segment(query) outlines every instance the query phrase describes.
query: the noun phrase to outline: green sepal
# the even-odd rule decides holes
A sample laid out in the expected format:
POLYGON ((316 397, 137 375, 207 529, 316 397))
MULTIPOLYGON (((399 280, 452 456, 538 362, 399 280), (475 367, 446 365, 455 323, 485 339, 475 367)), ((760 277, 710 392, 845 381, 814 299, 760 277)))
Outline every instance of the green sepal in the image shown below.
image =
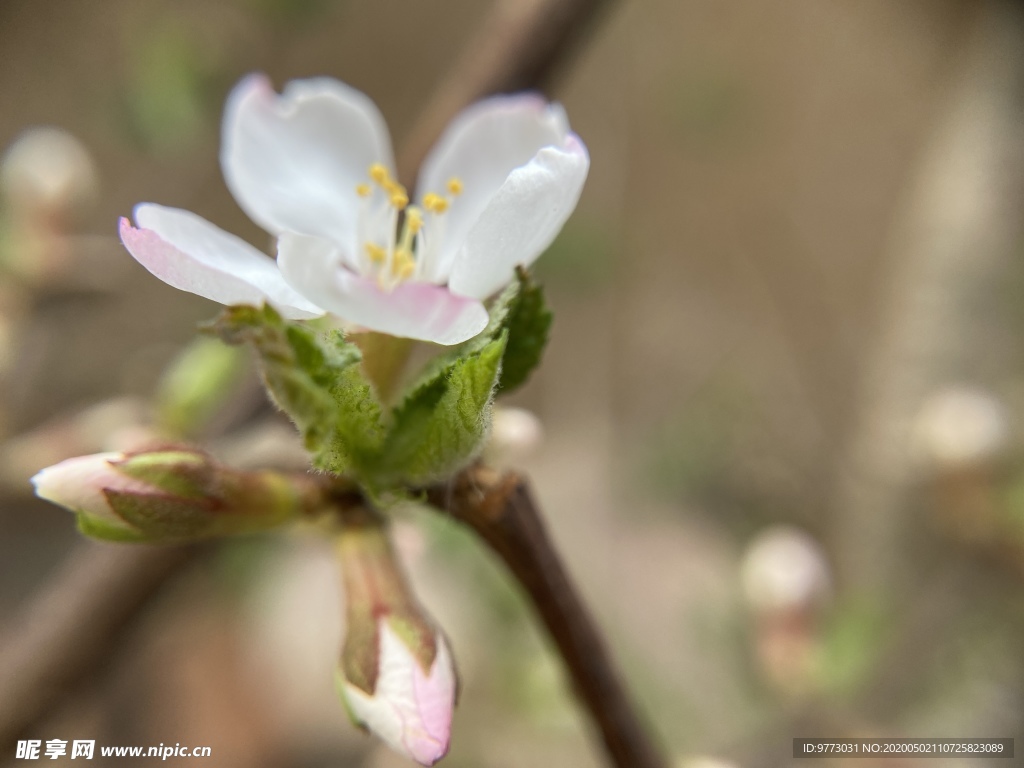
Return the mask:
POLYGON ((388 626, 403 643, 420 667, 425 677, 429 677, 432 667, 437 655, 437 631, 419 614, 411 612, 397 612, 387 618, 388 626))
POLYGON ((532 372, 539 364, 548 340, 553 314, 546 304, 542 287, 534 282, 526 270, 518 266, 517 281, 513 285, 517 290, 508 302, 503 325, 508 331, 508 342, 504 355, 498 389, 500 394, 507 394, 525 383, 532 372))
POLYGON ((165 450, 131 455, 122 460, 109 462, 118 472, 147 484, 169 495, 184 499, 203 499, 213 491, 213 469, 206 455, 192 450, 165 450))
POLYGON ((369 730, 364 722, 357 717, 349 699, 346 689, 347 680, 341 666, 335 668, 334 675, 335 691, 341 702, 347 716, 352 724, 364 732, 369 734, 369 730))
POLYGON ((131 526, 143 533, 149 539, 162 541, 196 539, 218 534, 226 521, 216 515, 218 505, 213 499, 181 499, 151 494, 143 495, 106 490, 104 494, 113 512, 131 526))
POLYGON ((392 425, 383 447, 381 473, 376 479, 386 485, 422 485, 448 476, 465 466, 477 455, 489 430, 492 397, 497 383, 508 338, 507 332, 501 331, 499 336, 467 356, 456 358, 440 369, 435 368, 433 378, 422 379, 392 413, 392 425))
POLYGON ((86 513, 78 512, 76 516, 77 528, 82 534, 94 539, 108 542, 127 543, 146 543, 151 539, 139 531, 134 530, 86 513))
POLYGON ((339 669, 347 682, 368 695, 374 696, 379 669, 380 640, 379 625, 372 611, 348 611, 346 622, 345 637, 339 669))
POLYGON ((264 381, 273 400, 297 425, 315 467, 337 474, 348 474, 357 478, 363 476, 379 450, 384 434, 383 409, 362 372, 360 349, 337 331, 320 333, 308 325, 285 320, 269 304, 261 309, 249 306, 232 306, 204 329, 231 344, 250 343, 261 358, 264 381))

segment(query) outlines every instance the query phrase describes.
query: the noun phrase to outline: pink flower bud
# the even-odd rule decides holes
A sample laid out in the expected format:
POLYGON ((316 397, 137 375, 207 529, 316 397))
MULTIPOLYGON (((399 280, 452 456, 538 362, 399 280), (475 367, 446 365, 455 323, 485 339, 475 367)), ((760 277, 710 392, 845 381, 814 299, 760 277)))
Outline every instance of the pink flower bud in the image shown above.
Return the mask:
POLYGON ((72 458, 41 470, 31 480, 37 496, 67 509, 122 529, 126 533, 131 533, 131 527, 113 511, 106 494, 107 489, 122 493, 152 493, 154 489, 146 483, 119 472, 116 468, 116 463, 124 460, 125 454, 109 452, 72 458))
POLYGON ((352 718, 387 743, 391 748, 423 765, 432 766, 447 753, 457 686, 455 671, 447 644, 440 632, 435 635, 436 652, 430 667, 424 668, 413 651, 383 618, 378 624, 378 662, 374 692, 368 693, 341 677, 339 687, 352 718))
POLYGON ((205 453, 188 447, 129 453, 101 453, 69 459, 42 470, 32 478, 37 495, 77 513, 81 531, 94 537, 108 540, 159 541, 180 541, 260 530, 279 525, 302 514, 318 510, 322 504, 322 492, 313 477, 265 471, 243 472, 220 465, 205 453))
POLYGON ((382 738, 392 749, 425 765, 433 765, 447 753, 458 681, 447 642, 417 602, 394 555, 383 523, 368 509, 361 514, 352 513, 344 523, 338 541, 347 607, 346 637, 338 672, 338 689, 354 722, 382 738))

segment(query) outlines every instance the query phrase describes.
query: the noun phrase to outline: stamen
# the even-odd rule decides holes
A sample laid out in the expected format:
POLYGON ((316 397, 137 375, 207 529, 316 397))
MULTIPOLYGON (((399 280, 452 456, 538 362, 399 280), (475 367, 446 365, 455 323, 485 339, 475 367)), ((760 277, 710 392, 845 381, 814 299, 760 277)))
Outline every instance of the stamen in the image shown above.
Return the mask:
POLYGON ((457 177, 451 177, 447 183, 447 188, 450 194, 454 196, 457 196, 461 194, 463 190, 463 183, 461 179, 457 177))
POLYGON ((408 278, 414 273, 416 264, 410 251, 403 248, 396 250, 394 262, 391 269, 392 275, 400 281, 408 278))
POLYGON ((365 247, 368 257, 372 263, 379 264, 385 262, 387 255, 385 249, 381 246, 374 243, 367 242, 365 247))
POLYGON ((369 173, 371 179, 378 184, 384 186, 390 179, 390 174, 387 168, 382 163, 375 163, 370 166, 369 173))
POLYGON ((363 198, 367 198, 372 194, 372 189, 369 184, 361 183, 356 186, 356 192, 359 197, 363 198))
POLYGON ((424 223, 423 214, 419 208, 411 205, 406 212, 406 224, 413 235, 417 233, 422 229, 424 223))
POLYGON ((408 205, 409 199, 407 193, 403 190, 397 189, 390 193, 390 201, 392 206, 399 210, 403 210, 408 205))
POLYGON ((432 213, 439 215, 444 213, 449 208, 449 201, 445 198, 435 193, 430 193, 424 194, 423 203, 424 208, 432 213))

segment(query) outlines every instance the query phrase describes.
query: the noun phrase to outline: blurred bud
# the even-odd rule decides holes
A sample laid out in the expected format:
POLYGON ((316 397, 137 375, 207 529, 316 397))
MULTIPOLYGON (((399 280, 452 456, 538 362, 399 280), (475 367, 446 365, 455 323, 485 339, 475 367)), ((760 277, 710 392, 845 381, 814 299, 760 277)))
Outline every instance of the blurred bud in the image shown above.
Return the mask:
POLYGON ((382 524, 368 512, 358 511, 358 517, 347 519, 338 541, 347 606, 346 636, 339 671, 339 690, 353 721, 383 739, 391 748, 423 765, 433 765, 447 753, 457 686, 456 674, 446 640, 415 600, 400 569, 382 524))
POLYGON ((543 439, 543 427, 536 415, 525 409, 510 407, 494 406, 491 432, 484 449, 484 458, 491 465, 502 465, 523 460, 535 451, 540 445, 543 439))
POLYGON ((828 594, 830 587, 829 567, 819 545, 805 532, 789 526, 773 526, 757 536, 748 548, 743 560, 741 577, 745 595, 750 605, 758 612, 771 612, 798 609, 811 605, 828 594))
POLYGON ((1003 404, 988 391, 956 384, 937 391, 924 402, 913 424, 912 445, 919 463, 925 471, 925 488, 930 491, 933 520, 941 531, 960 543, 1003 551, 1018 527, 1011 523, 1008 531, 1005 519, 1005 497, 1001 488, 1010 441, 1009 416, 1003 404))
POLYGON ((67 218, 75 216, 94 199, 97 187, 97 176, 94 164, 88 152, 73 135, 57 127, 35 127, 26 130, 10 145, 0 162, 0 186, 8 203, 18 216, 24 216, 60 227, 67 218))
POLYGON ((156 401, 157 421, 162 429, 173 435, 190 436, 200 431, 231 393, 244 368, 246 357, 245 350, 227 345, 217 339, 199 336, 181 352, 164 373, 158 389, 156 401))
POLYGON ((215 463, 208 455, 196 450, 174 448, 149 452, 96 454, 69 459, 40 471, 31 479, 38 496, 77 513, 80 531, 95 538, 118 541, 179 541, 264 530, 321 508, 321 491, 311 477, 270 472, 240 472, 215 463))
POLYGON ((950 386, 933 394, 924 402, 915 419, 912 430, 912 445, 920 459, 931 468, 941 471, 976 466, 988 463, 999 457, 1007 448, 1009 436, 1008 417, 1004 407, 993 395, 983 390, 966 386, 950 386))
POLYGON ((766 679, 780 692, 789 696, 801 697, 815 687, 819 653, 818 609, 830 590, 830 574, 826 559, 818 544, 803 531, 787 526, 774 526, 758 535, 747 550, 742 563, 741 576, 745 596, 754 613, 755 647, 757 660, 766 679))

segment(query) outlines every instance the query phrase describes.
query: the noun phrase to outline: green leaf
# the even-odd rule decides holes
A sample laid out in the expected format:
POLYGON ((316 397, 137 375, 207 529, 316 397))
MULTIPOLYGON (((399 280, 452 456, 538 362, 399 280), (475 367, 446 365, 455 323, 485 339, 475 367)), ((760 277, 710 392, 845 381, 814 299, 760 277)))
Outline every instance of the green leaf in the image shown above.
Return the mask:
POLYGON ((502 325, 508 330, 508 344, 505 351, 498 388, 501 394, 506 394, 524 384, 539 363, 548 340, 553 314, 547 307, 541 286, 533 282, 526 270, 520 267, 517 271, 518 290, 509 305, 502 325))
POLYGON ((491 400, 501 369, 501 361, 509 338, 504 330, 499 336, 468 356, 455 359, 430 380, 422 381, 393 412, 393 424, 382 450, 382 480, 386 483, 400 482, 417 485, 445 477, 459 470, 476 456, 489 429, 491 400))
POLYGON ((518 267, 516 281, 510 284, 493 302, 489 311, 490 319, 488 325, 481 333, 462 344, 451 347, 431 361, 406 393, 412 393, 429 384, 447 371, 458 360, 478 353, 507 330, 508 336, 498 388, 503 395, 522 385, 539 362, 546 344, 553 317, 544 300, 542 288, 534 282, 526 270, 518 267))
POLYGON ((361 365, 353 365, 344 369, 329 385, 329 392, 337 408, 337 421, 335 434, 328 450, 320 458, 317 467, 338 473, 347 467, 356 478, 369 474, 377 460, 386 435, 383 410, 372 386, 365 376, 361 365))
POLYGON ((336 474, 350 474, 357 478, 366 473, 383 440, 384 430, 381 406, 372 388, 363 375, 360 350, 336 330, 321 334, 308 325, 283 320, 271 307, 234 306, 205 329, 232 344, 251 343, 260 356, 265 384, 275 403, 293 419, 313 457, 314 466, 336 474))

